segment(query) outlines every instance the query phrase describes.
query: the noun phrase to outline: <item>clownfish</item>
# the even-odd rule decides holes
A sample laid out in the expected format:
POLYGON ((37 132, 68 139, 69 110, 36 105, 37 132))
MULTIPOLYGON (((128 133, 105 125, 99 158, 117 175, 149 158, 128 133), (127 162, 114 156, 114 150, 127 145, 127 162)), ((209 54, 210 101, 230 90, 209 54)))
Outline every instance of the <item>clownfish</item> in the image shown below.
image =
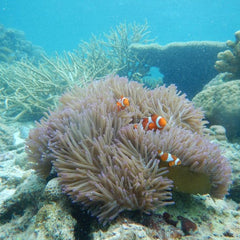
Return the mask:
POLYGON ((121 96, 122 97, 118 100, 117 101, 116 105, 117 103, 117 109, 118 111, 123 110, 130 105, 129 99, 125 97, 121 96))
POLYGON ((168 162, 168 164, 170 167, 179 165, 181 164, 181 160, 177 157, 176 156, 169 153, 165 153, 160 150, 158 150, 158 156, 160 159, 161 160, 165 162, 168 162))
MULTIPOLYGON (((140 123, 141 129, 148 131, 149 130, 161 130, 165 127, 167 123, 166 119, 158 115, 154 114, 153 114, 149 117, 145 118, 144 117, 140 123)), ((136 128, 139 126, 136 124, 135 123, 134 128, 136 128)))

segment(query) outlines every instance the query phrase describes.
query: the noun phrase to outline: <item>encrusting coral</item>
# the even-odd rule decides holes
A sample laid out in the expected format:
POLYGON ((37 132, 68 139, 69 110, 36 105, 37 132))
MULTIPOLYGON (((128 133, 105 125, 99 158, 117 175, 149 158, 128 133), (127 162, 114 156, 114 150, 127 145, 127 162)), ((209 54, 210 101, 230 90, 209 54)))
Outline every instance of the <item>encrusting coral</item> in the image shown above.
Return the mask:
POLYGON ((226 44, 231 49, 226 50, 223 52, 218 53, 217 58, 218 56, 218 59, 215 64, 215 68, 220 72, 227 72, 230 74, 226 77, 232 79, 240 79, 240 31, 236 31, 238 32, 235 32, 235 38, 236 38, 235 42, 228 40, 226 44))
POLYGON ((172 189, 189 193, 210 193, 213 197, 222 198, 227 192, 230 181, 231 168, 228 161, 222 156, 218 147, 203 136, 204 124, 204 116, 200 109, 195 109, 192 103, 172 85, 168 87, 163 86, 149 91, 139 83, 115 76, 110 76, 103 80, 95 81, 85 88, 76 88, 72 91, 64 94, 60 100, 61 104, 56 111, 52 112, 38 124, 36 128, 31 130, 27 144, 27 151, 29 159, 34 165, 37 172, 47 178, 53 164, 57 172, 63 189, 71 198, 75 202, 79 202, 103 223, 107 223, 117 217, 119 213, 125 210, 140 210, 144 212, 152 211, 161 206, 173 203, 171 192, 172 189), (159 114, 167 120, 167 125, 162 131, 148 131, 134 127, 143 118, 152 114, 159 114), (178 156, 181 160, 181 165, 172 167, 158 159, 157 154, 159 149, 178 156), (118 112, 116 102, 122 95, 129 98, 130 106, 118 112))

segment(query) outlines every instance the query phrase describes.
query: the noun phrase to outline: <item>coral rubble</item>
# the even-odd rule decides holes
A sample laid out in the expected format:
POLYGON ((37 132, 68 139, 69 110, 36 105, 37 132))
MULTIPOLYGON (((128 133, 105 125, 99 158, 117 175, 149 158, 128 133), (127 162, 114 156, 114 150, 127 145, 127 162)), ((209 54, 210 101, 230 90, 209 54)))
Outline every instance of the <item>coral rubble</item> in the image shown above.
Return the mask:
POLYGON ((109 76, 107 79, 96 81, 85 88, 76 88, 62 96, 60 107, 38 123, 36 128, 31 130, 27 144, 28 159, 35 164, 35 168, 42 176, 47 177, 53 164, 56 169, 62 188, 71 198, 75 202, 79 202, 102 222, 106 223, 114 219, 124 210, 140 210, 147 213, 154 210, 158 207, 173 203, 171 190, 181 191, 189 193, 208 193, 217 198, 221 198, 227 193, 230 180, 231 169, 228 160, 222 156, 218 147, 203 136, 205 122, 203 113, 198 109, 194 108, 193 104, 177 91, 175 86, 161 87, 151 90, 144 89, 138 82, 130 82, 125 78, 109 76), (169 124, 162 131, 145 131, 140 128, 134 129, 134 125, 141 119, 154 113, 163 116, 169 124), (169 168, 156 157, 158 149, 171 153, 179 157, 183 163, 179 166, 169 168), (130 98, 130 106, 121 111, 117 111, 116 100, 122 95, 130 98))

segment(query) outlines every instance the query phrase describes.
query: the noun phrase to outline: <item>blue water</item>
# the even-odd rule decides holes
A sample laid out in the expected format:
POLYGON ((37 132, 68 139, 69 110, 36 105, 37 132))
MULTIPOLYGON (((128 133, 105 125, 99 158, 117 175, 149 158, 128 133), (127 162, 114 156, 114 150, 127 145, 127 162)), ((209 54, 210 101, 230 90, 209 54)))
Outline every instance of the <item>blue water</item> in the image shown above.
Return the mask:
POLYGON ((18 29, 24 31, 27 39, 33 42, 33 44, 42 46, 49 53, 54 53, 55 51, 70 50, 77 47, 78 43, 82 40, 88 41, 92 33, 99 36, 102 32, 109 32, 110 28, 124 22, 129 23, 134 21, 142 25, 147 20, 151 28, 152 36, 157 38, 157 43, 164 44, 175 41, 206 40, 221 41, 225 41, 229 39, 234 39, 234 32, 240 29, 239 12, 240 14, 240 4, 239 0, 153 0, 104 0, 43 0, 39 1, 21 0, 0 0, 0 21, 5 27, 18 29))

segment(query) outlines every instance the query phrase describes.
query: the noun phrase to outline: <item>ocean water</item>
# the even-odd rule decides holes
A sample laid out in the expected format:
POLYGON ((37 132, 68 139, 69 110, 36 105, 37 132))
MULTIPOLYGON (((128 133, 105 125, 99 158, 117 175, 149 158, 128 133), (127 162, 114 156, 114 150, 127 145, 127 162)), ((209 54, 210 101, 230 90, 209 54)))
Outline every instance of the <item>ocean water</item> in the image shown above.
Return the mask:
POLYGON ((172 42, 179 41, 205 40, 218 41, 225 41, 233 38, 233 33, 240 28, 239 17, 240 5, 238 0, 152 0, 148 1, 144 0, 121 0, 117 1, 111 0, 83 0, 79 1, 75 0, 43 0, 39 1, 17 0, 0 0, 0 22, 10 28, 15 28, 24 31, 28 40, 32 41, 34 44, 42 46, 50 55, 56 51, 69 50, 75 49, 81 40, 88 41, 92 33, 99 36, 104 32, 108 32, 110 28, 124 22, 128 23, 133 22, 143 24, 146 20, 151 28, 152 36, 157 39, 157 42, 162 45, 172 42))

